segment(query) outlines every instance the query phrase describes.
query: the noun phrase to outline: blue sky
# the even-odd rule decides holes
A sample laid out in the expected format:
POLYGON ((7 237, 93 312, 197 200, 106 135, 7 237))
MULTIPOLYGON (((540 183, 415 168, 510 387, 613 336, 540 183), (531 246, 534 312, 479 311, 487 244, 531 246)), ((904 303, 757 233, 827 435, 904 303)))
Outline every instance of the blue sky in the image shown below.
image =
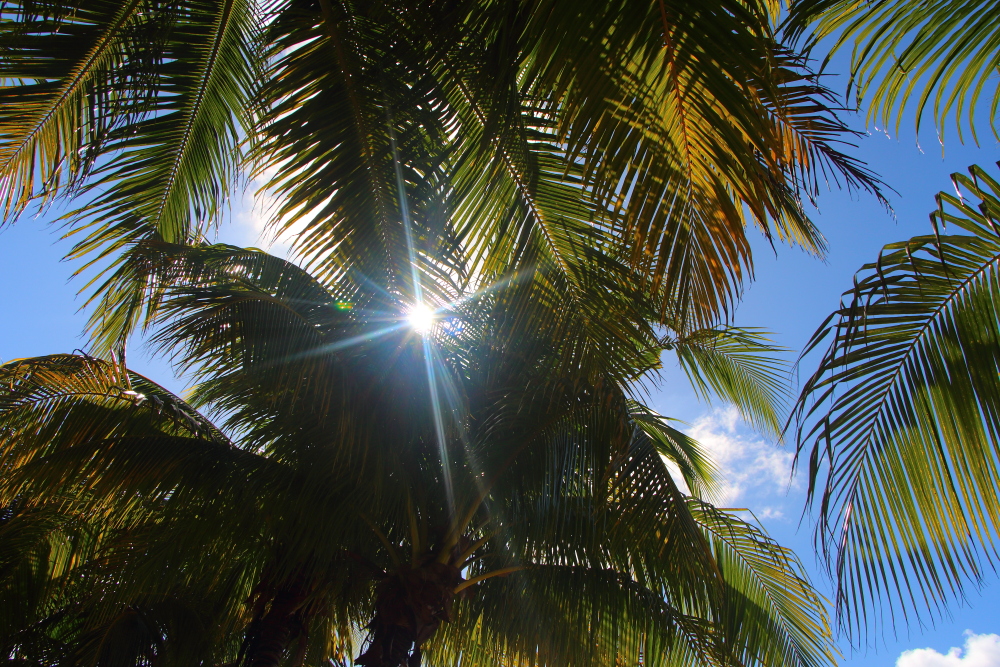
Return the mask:
MULTIPOLYGON (((850 286, 853 273, 863 264, 874 259, 883 244, 928 232, 934 193, 950 188, 949 174, 976 162, 992 170, 1000 152, 991 140, 978 149, 949 140, 944 156, 932 132, 923 138, 923 150, 918 149, 911 130, 898 140, 875 132, 861 139, 855 154, 867 162, 898 194, 890 193, 895 219, 871 196, 840 191, 823 192, 815 219, 830 243, 825 262, 783 245, 774 250, 761 238, 755 244, 756 281, 748 291, 734 318, 737 325, 762 327, 774 332, 777 342, 797 352, 817 326, 837 305, 840 293, 850 286)), ((662 383, 652 397, 653 407, 663 414, 688 422, 688 430, 712 449, 728 477, 728 504, 751 508, 773 536, 799 553, 821 590, 830 590, 813 556, 809 525, 798 526, 804 500, 801 481, 787 482, 792 453, 748 429, 727 406, 700 403, 676 368, 668 365, 662 383)), ((80 335, 86 318, 76 293, 83 281, 68 281, 74 266, 60 261, 68 246, 46 219, 27 218, 0 232, 0 360, 69 351, 85 345, 80 335)), ((1000 639, 982 636, 1000 632, 1000 579, 992 577, 980 594, 972 590, 965 605, 952 605, 952 614, 930 627, 889 628, 877 644, 857 652, 844 645, 844 665, 894 665, 905 650, 932 649, 907 653, 899 667, 1000 667, 1000 639)), ((257 245, 258 226, 251 212, 237 205, 231 224, 220 236, 229 242, 257 245)), ((129 365, 178 391, 183 388, 162 361, 148 359, 135 350, 130 356, 129 365)))

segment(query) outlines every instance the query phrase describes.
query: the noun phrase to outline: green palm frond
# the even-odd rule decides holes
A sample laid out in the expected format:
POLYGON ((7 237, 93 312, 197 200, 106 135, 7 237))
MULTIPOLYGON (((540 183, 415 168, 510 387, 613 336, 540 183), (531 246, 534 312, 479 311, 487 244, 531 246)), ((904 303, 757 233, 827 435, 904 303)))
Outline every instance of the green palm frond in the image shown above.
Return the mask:
POLYGON ((41 664, 56 664, 72 653, 72 625, 59 617, 66 607, 77 600, 65 588, 84 571, 80 564, 88 561, 100 541, 96 527, 76 520, 72 499, 67 496, 52 504, 27 506, 23 503, 7 504, 0 515, 0 600, 0 647, 8 655, 41 664))
POLYGON ((251 130, 256 107, 252 96, 261 76, 257 4, 248 0, 195 0, 166 4, 145 1, 121 2, 86 1, 39 6, 32 2, 5 4, 5 56, 0 62, 0 74, 8 84, 2 89, 4 113, 0 118, 2 192, 7 220, 16 215, 37 195, 48 201, 59 194, 90 195, 90 203, 67 215, 73 235, 82 234, 69 255, 101 268, 91 300, 102 301, 90 323, 98 350, 115 349, 136 325, 151 287, 150 278, 135 267, 131 253, 146 240, 183 243, 198 239, 221 215, 241 167, 241 143, 251 130))
POLYGON ((3 435, 13 445, 32 448, 59 447, 52 432, 35 430, 46 422, 54 429, 61 428, 65 413, 71 410, 81 417, 88 413, 87 421, 76 422, 70 430, 76 433, 77 442, 85 438, 103 438, 122 433, 125 425, 139 428, 142 423, 148 432, 198 437, 221 444, 230 445, 228 438, 181 399, 143 377, 128 370, 118 363, 87 356, 67 355, 52 356, 12 361, 0 367, 0 376, 5 387, 0 406, 4 413, 3 435))
POLYGON ((616 26, 611 49, 601 49, 600 40, 588 43, 592 52, 619 66, 610 66, 591 55, 582 58, 581 86, 568 89, 566 133, 588 161, 588 180, 596 200, 610 208, 599 220, 625 239, 632 263, 651 280, 651 288, 663 291, 662 319, 690 320, 694 326, 710 326, 738 294, 753 266, 744 228, 751 225, 822 255, 826 242, 803 213, 800 199, 814 195, 817 175, 827 169, 850 184, 879 189, 870 174, 832 148, 844 129, 833 113, 828 92, 781 46, 771 41, 765 13, 760 5, 721 2, 700 6, 696 16, 682 3, 624 3, 616 9, 624 25, 616 26), (754 54, 750 59, 729 60, 729 53, 754 54), (597 128, 596 137, 582 134, 589 127, 597 128), (608 100, 603 110, 597 100, 608 100))
POLYGON ((788 399, 788 382, 789 364, 780 357, 788 350, 774 344, 764 331, 745 328, 722 327, 695 331, 667 341, 667 345, 675 350, 681 366, 698 394, 707 399, 713 394, 737 407, 744 418, 757 429, 780 438, 788 399))
POLYGON ((482 582, 471 599, 463 602, 429 655, 440 658, 460 652, 476 665, 515 664, 609 664, 624 659, 670 665, 768 664, 821 665, 833 663, 833 651, 823 603, 806 580, 795 557, 756 528, 700 502, 685 498, 674 486, 656 448, 639 441, 621 463, 616 476, 601 482, 604 472, 571 463, 580 479, 560 470, 531 504, 504 505, 510 493, 500 494, 490 513, 505 525, 470 568, 469 576, 516 562, 517 571, 482 582), (679 553, 685 554, 685 567, 700 572, 695 578, 676 570, 679 553))
POLYGON ((238 474, 246 479, 254 464, 253 456, 239 451, 224 434, 187 404, 160 387, 113 362, 72 355, 57 355, 11 362, 0 367, 5 390, 0 400, 3 421, 0 430, 0 464, 5 468, 4 502, 15 502, 26 494, 37 502, 60 497, 84 479, 91 500, 129 506, 118 497, 122 489, 140 490, 147 496, 174 496, 184 480, 216 490, 224 483, 212 479, 213 473, 238 474))
MULTIPOLYGON (((602 662, 614 656, 631 656, 659 664, 828 664, 833 657, 823 603, 812 590, 793 555, 744 522, 682 495, 673 483, 658 447, 652 440, 634 439, 611 472, 589 464, 587 458, 560 458, 538 467, 555 469, 541 486, 535 502, 512 506, 503 504, 510 492, 499 493, 491 512, 506 525, 498 534, 495 553, 483 553, 470 570, 470 575, 514 563, 522 568, 502 578, 486 580, 479 595, 462 606, 454 628, 448 627, 441 651, 472 650, 477 664, 520 663, 533 659, 548 662, 602 662), (677 571, 673 552, 686 554, 685 566, 699 573, 694 577, 677 571)), ((577 433, 576 457, 607 437, 601 431, 614 431, 610 422, 589 420, 577 433)), ((562 450, 565 432, 548 445, 562 450)))
POLYGON ((423 53, 414 50, 411 36, 393 19, 391 6, 359 6, 322 0, 316 3, 288 2, 268 28, 267 41, 273 52, 263 92, 267 114, 263 121, 258 163, 275 170, 268 187, 279 203, 274 212, 276 224, 286 228, 305 223, 296 243, 318 277, 326 280, 350 267, 351 273, 395 294, 414 294, 409 268, 412 258, 407 238, 409 224, 419 248, 435 248, 445 240, 447 212, 441 209, 444 188, 449 187, 439 168, 447 141, 437 92, 429 80, 423 53))
POLYGON ((677 466, 687 487, 695 497, 711 497, 718 489, 718 471, 709 454, 694 440, 669 424, 669 420, 637 402, 630 402, 630 415, 637 427, 636 436, 648 437, 660 455, 677 466))
MULTIPOLYGON (((122 664, 135 664, 134 647, 160 655, 229 651, 233 661, 248 622, 247 600, 267 594, 262 585, 278 586, 289 579, 316 576, 325 584, 316 596, 340 594, 345 603, 358 596, 344 580, 369 581, 343 553, 363 526, 355 505, 365 492, 356 488, 349 492, 325 474, 319 484, 277 462, 237 448, 189 405, 117 364, 89 357, 59 355, 19 361, 1 367, 4 389, 0 409, 0 467, 4 472, 0 501, 4 550, 0 551, 0 594, 10 598, 13 627, 0 639, 9 654, 38 654, 46 642, 63 641, 66 656, 96 660, 103 650, 122 651, 122 664), (25 577, 33 565, 36 551, 43 567, 34 579, 25 577), (135 644, 140 627, 151 629, 150 642, 135 644), (26 594, 25 585, 35 585, 35 595, 26 594), (326 536, 321 540, 303 538, 308 534, 326 536), (60 570, 62 559, 74 566, 60 570)), ((361 502, 370 512, 378 511, 376 504, 361 502)), ((12 625, 0 614, 0 627, 12 625)))
POLYGON ((808 43, 809 48, 825 38, 834 38, 833 52, 850 45, 852 49, 851 84, 858 102, 867 103, 869 118, 888 128, 895 122, 897 133, 906 109, 913 108, 918 135, 924 115, 930 115, 936 124, 939 136, 944 137, 947 118, 953 114, 960 141, 966 125, 976 139, 975 113, 987 113, 990 126, 996 135, 1000 90, 995 81, 1000 65, 1000 19, 991 0, 960 1, 952 0, 928 3, 911 0, 885 0, 869 3, 859 3, 842 0, 803 0, 793 4, 786 28, 793 40, 812 27, 808 43))
POLYGON ((704 503, 691 500, 691 511, 709 543, 727 588, 726 608, 722 631, 741 664, 823 665, 835 664, 837 655, 827 617, 826 602, 812 587, 802 566, 792 551, 779 545, 760 528, 704 503))
POLYGON ((0 133, 3 139, 0 155, 0 170, 4 175, 2 195, 5 223, 16 217, 33 198, 40 196, 50 198, 62 188, 78 180, 94 156, 86 151, 89 143, 104 140, 110 131, 130 121, 130 115, 140 110, 135 98, 124 97, 114 108, 119 117, 101 113, 90 106, 90 97, 126 87, 131 74, 136 92, 145 93, 152 73, 126 67, 130 43, 150 38, 163 14, 150 18, 146 1, 134 0, 125 3, 109 2, 43 4, 31 2, 5 4, 4 56, 2 61, 4 105, 0 133), (34 57, 40 47, 50 49, 45 59, 34 57))
POLYGON ((185 564, 192 588, 187 590, 168 574, 176 554, 164 559, 143 535, 153 524, 128 530, 89 520, 78 512, 79 507, 65 500, 60 503, 8 510, 0 528, 5 542, 12 540, 20 552, 21 563, 6 562, 0 590, 4 605, 0 613, 0 644, 7 655, 23 664, 72 664, 87 661, 105 664, 136 664, 154 654, 191 659, 211 653, 225 653, 225 635, 232 632, 232 618, 220 610, 225 596, 244 600, 248 592, 230 572, 248 568, 246 554, 216 552, 200 564, 189 555, 185 564), (162 592, 136 594, 132 569, 136 547, 141 542, 147 547, 142 560, 152 568, 146 575, 145 581, 158 583, 162 592), (40 557, 34 568, 26 568, 32 555, 40 557), (198 566, 210 563, 209 578, 198 566))
POLYGON ((583 164, 583 190, 593 201, 598 225, 624 241, 629 260, 662 295, 660 318, 686 320, 704 326, 725 311, 752 267, 744 228, 750 224, 821 253, 824 241, 801 212, 799 200, 813 192, 809 183, 831 158, 850 183, 877 187, 868 174, 835 152, 828 140, 841 135, 825 91, 773 38, 763 4, 716 2, 700 5, 696 13, 685 3, 654 2, 585 3, 552 2, 552 14, 542 14, 527 29, 537 31, 539 60, 528 62, 527 73, 536 78, 538 93, 555 105, 554 133, 568 148, 566 159, 583 164))
POLYGON ((922 619, 926 605, 933 615, 985 573, 984 564, 995 563, 1000 514, 999 385, 1000 342, 996 301, 1000 286, 1000 183, 980 167, 971 167, 968 175, 954 174, 955 195, 943 192, 937 196, 939 208, 931 214, 936 233, 885 246, 878 261, 864 267, 840 307, 815 334, 806 352, 828 345, 819 367, 804 386, 795 413, 799 423, 796 433, 800 455, 808 452, 809 498, 819 506, 817 537, 838 583, 836 604, 845 627, 862 636, 887 609, 890 618, 922 619))
POLYGON ((450 625, 430 654, 434 658, 468 653, 473 665, 558 665, 572 660, 577 664, 616 664, 616 659, 638 660, 640 654, 651 664, 675 664, 676 655, 688 655, 691 665, 720 664, 711 625, 674 607, 654 590, 642 586, 626 574, 610 568, 540 564, 504 578, 495 578, 481 584, 481 591, 459 609, 454 624, 450 625))

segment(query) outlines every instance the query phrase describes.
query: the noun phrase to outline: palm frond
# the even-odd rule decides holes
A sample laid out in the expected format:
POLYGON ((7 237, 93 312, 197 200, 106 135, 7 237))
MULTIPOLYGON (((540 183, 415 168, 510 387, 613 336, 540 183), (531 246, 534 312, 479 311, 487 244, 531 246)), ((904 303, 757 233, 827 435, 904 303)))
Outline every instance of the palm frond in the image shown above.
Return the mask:
POLYGON ((721 1, 695 11, 679 2, 570 3, 560 0, 529 8, 518 3, 472 4, 447 8, 419 2, 312 12, 293 4, 274 23, 272 40, 281 47, 267 90, 270 107, 261 159, 276 167, 270 188, 282 199, 275 225, 306 225, 298 244, 323 279, 348 267, 381 285, 405 281, 406 272, 389 267, 415 249, 418 262, 437 254, 460 276, 478 276, 487 284, 543 257, 569 282, 574 299, 579 266, 594 261, 593 249, 619 256, 658 293, 661 320, 709 325, 730 307, 752 265, 744 227, 750 224, 821 253, 823 239, 803 213, 800 198, 813 196, 822 176, 878 192, 878 180, 834 147, 848 129, 837 119, 831 95, 794 55, 776 43, 764 5, 721 1), (461 262, 449 255, 457 246, 463 249, 461 262))
POLYGON ((730 643, 729 648, 740 664, 784 664, 817 666, 835 664, 837 655, 827 617, 826 601, 813 589, 803 568, 792 551, 779 545, 761 529, 734 516, 698 501, 691 501, 692 514, 704 532, 727 587, 726 609, 720 630, 730 643))
POLYGON ((17 214, 38 194, 48 201, 59 194, 91 195, 90 203, 67 215, 72 235, 83 234, 68 255, 100 266, 100 273, 87 286, 98 286, 90 301, 98 304, 90 323, 98 352, 118 348, 137 322, 152 285, 134 265, 132 254, 144 240, 184 243, 196 240, 219 218, 239 173, 242 141, 250 133, 256 111, 252 93, 260 80, 257 4, 248 0, 187 0, 169 5, 139 0, 131 2, 61 2, 41 10, 33 2, 7 4, 4 11, 13 14, 3 25, 9 54, 3 60, 3 78, 15 84, 5 87, 4 118, 0 118, 0 168, 7 219, 17 214))
MULTIPOLYGON (((129 2, 51 3, 18 2, 5 4, 3 76, 3 114, 0 123, 0 173, 4 174, 2 193, 5 223, 13 219, 38 195, 50 199, 64 187, 77 182, 94 156, 90 144, 105 141, 109 132, 126 124, 141 107, 135 98, 112 99, 113 91, 131 88, 141 96, 151 83, 150 73, 126 64, 132 46, 140 39, 150 39, 164 19, 163 12, 150 13, 147 2, 133 0, 129 2), (90 106, 102 96, 112 108, 103 113, 90 106), (36 56, 44 48, 46 58, 36 56)), ((145 48, 159 49, 161 41, 155 38, 145 48)))
POLYGON ((788 364, 780 356, 788 350, 775 345, 763 331, 747 328, 722 327, 695 331, 666 342, 675 350, 681 366, 699 395, 707 399, 713 394, 737 407, 743 417, 757 429, 780 438, 788 399, 788 364))
POLYGON ((212 475, 239 474, 246 479, 256 462, 254 455, 241 453, 222 432, 186 403, 150 381, 132 373, 119 364, 76 355, 56 355, 12 362, 0 367, 5 390, 0 395, 0 463, 5 471, 3 502, 15 502, 27 493, 35 502, 61 497, 82 482, 93 501, 132 506, 117 495, 125 488, 143 495, 140 505, 155 496, 174 497, 183 479, 196 486, 208 483, 209 494, 225 485, 212 475))
POLYGON ((885 246, 877 262, 864 266, 842 304, 814 335, 806 352, 828 345, 818 368, 804 386, 795 412, 799 453, 808 453, 809 499, 819 505, 817 537, 838 583, 836 604, 844 627, 861 636, 878 621, 891 624, 899 618, 913 620, 942 612, 946 603, 984 575, 984 563, 995 563, 1000 513, 1000 484, 998 438, 1000 331, 996 302, 1000 282, 1000 183, 980 167, 971 167, 968 175, 953 175, 956 194, 940 193, 931 219, 936 233, 885 246))
POLYGON ((794 3, 785 28, 794 40, 811 28, 815 31, 808 37, 807 48, 813 48, 820 41, 829 38, 834 40, 831 54, 848 46, 852 47, 851 86, 859 103, 867 103, 869 118, 887 128, 894 124, 898 132, 904 113, 913 110, 918 136, 924 117, 929 115, 936 125, 939 137, 943 137, 949 116, 953 116, 960 141, 966 126, 977 141, 975 116, 985 110, 994 135, 1000 106, 1000 88, 994 81, 1000 62, 1000 22, 993 3, 987 0, 924 3, 911 0, 888 0, 862 4, 840 0, 805 0, 794 3))
POLYGON ((514 472, 509 482, 495 485, 488 504, 488 536, 471 560, 468 577, 515 566, 509 576, 489 578, 471 590, 474 596, 460 606, 453 625, 444 630, 441 644, 434 646, 435 656, 470 650, 474 659, 507 664, 611 664, 626 656, 658 663, 678 654, 696 655, 704 665, 721 654, 712 623, 704 619, 718 603, 715 566, 684 501, 656 450, 648 441, 624 439, 625 450, 614 449, 615 432, 629 420, 627 411, 591 410, 587 415, 573 415, 525 454, 539 454, 525 469, 514 472), (684 552, 683 565, 676 557, 684 552))
POLYGON ((680 654, 690 656, 690 665, 718 664, 711 624, 674 607, 654 590, 645 588, 623 573, 610 569, 580 565, 544 565, 540 564, 508 577, 492 579, 484 583, 476 596, 463 604, 453 623, 444 631, 440 644, 430 649, 432 658, 468 653, 473 665, 556 665, 571 660, 579 664, 596 665, 616 664, 617 660, 637 661, 641 655, 650 664, 676 664, 673 659, 680 654))
POLYGON ((598 206, 598 221, 625 240, 631 263, 662 293, 661 317, 706 327, 725 312, 753 268, 744 228, 753 223, 765 231, 822 253, 823 239, 804 215, 799 200, 814 193, 816 175, 830 167, 850 184, 879 189, 870 174, 832 148, 845 127, 836 119, 829 94, 795 57, 774 41, 764 4, 715 2, 692 9, 681 2, 631 2, 591 4, 555 2, 560 20, 546 16, 540 28, 539 87, 552 83, 567 113, 557 117, 558 131, 569 147, 568 155, 585 163, 585 182, 598 206), (581 26, 589 27, 570 45, 565 35, 581 31, 581 26))
POLYGON ((640 433, 651 440, 659 454, 678 467, 686 485, 695 497, 710 497, 718 491, 718 471, 710 456, 699 443, 670 425, 667 419, 637 402, 630 402, 630 414, 637 427, 636 437, 641 437, 640 433))
POLYGON ((491 522, 503 524, 485 544, 470 566, 468 577, 515 563, 512 573, 486 579, 473 590, 473 596, 459 605, 452 623, 443 629, 428 654, 440 658, 460 652, 476 665, 517 664, 616 664, 622 659, 669 665, 776 664, 811 665, 833 664, 834 652, 823 603, 807 581, 795 557, 751 525, 678 492, 655 446, 638 440, 608 469, 592 465, 588 448, 604 439, 600 422, 591 422, 572 439, 565 433, 544 445, 562 453, 547 463, 553 471, 534 492, 518 494, 518 503, 509 491, 497 495, 490 507, 491 522), (686 554, 685 567, 699 574, 695 578, 676 570, 678 553, 686 554))
POLYGON ((391 6, 357 6, 323 0, 317 3, 289 2, 268 28, 267 39, 273 52, 263 93, 268 114, 263 120, 258 163, 274 170, 268 188, 280 203, 274 211, 275 224, 286 228, 304 225, 295 243, 319 278, 326 281, 348 269, 355 280, 366 280, 386 291, 417 298, 408 266, 417 258, 413 246, 437 248, 447 214, 439 209, 443 198, 440 165, 446 140, 437 90, 430 84, 422 54, 413 52, 412 37, 393 19, 391 6))
MULTIPOLYGON (((0 594, 9 597, 15 609, 30 612, 9 622, 0 614, 3 646, 17 656, 45 654, 47 642, 61 641, 64 658, 101 660, 105 651, 121 651, 122 664, 132 664, 143 655, 204 655, 215 652, 235 656, 248 622, 248 605, 293 582, 316 581, 315 604, 332 595, 339 609, 370 596, 370 575, 359 575, 344 551, 366 552, 356 537, 364 529, 355 504, 365 493, 360 487, 347 491, 339 484, 355 477, 300 473, 255 454, 241 451, 190 406, 116 363, 83 356, 59 355, 19 361, 0 367, 4 379, 0 407, 0 467, 4 472, 0 501, 6 509, 0 520, 5 549, 0 551, 0 594)), ((379 511, 373 502, 362 502, 369 512, 379 511)))

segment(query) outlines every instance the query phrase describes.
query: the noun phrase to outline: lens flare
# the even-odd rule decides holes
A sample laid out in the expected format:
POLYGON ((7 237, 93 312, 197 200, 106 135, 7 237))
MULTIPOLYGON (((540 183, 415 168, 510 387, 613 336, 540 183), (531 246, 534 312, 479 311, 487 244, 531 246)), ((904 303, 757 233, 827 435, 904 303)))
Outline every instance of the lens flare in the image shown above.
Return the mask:
POLYGON ((410 327, 416 332, 422 334, 430 332, 433 328, 436 322, 436 316, 434 310, 423 304, 416 304, 408 311, 406 319, 410 327))

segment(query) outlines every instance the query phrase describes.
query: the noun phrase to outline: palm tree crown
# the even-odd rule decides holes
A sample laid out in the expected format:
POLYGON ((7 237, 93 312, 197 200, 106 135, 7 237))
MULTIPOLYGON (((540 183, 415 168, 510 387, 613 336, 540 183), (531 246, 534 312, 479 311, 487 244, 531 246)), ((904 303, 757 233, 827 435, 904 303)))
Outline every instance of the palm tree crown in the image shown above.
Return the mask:
POLYGON ((372 666, 469 661, 473 664, 617 664, 621 660, 663 664, 824 664, 832 659, 823 607, 791 555, 748 524, 682 492, 663 460, 673 461, 688 487, 700 493, 711 487, 711 468, 697 446, 635 400, 622 368, 634 373, 657 365, 656 339, 639 328, 629 340, 608 340, 583 318, 621 319, 638 300, 623 290, 604 300, 604 315, 565 307, 566 286, 537 273, 498 289, 457 297, 434 329, 421 336, 399 323, 399 310, 346 307, 345 292, 328 288, 294 265, 259 252, 227 246, 160 246, 157 262, 172 273, 153 340, 200 376, 193 400, 221 420, 219 428, 183 401, 116 362, 68 354, 13 362, 2 368, 4 389, 0 411, 5 536, 17 541, 9 574, 33 573, 28 581, 39 593, 25 602, 12 575, 5 578, 4 596, 20 603, 3 616, 5 652, 39 664, 142 664, 144 660, 197 664, 325 664, 330 659, 372 666), (64 566, 37 567, 55 552, 64 566))

